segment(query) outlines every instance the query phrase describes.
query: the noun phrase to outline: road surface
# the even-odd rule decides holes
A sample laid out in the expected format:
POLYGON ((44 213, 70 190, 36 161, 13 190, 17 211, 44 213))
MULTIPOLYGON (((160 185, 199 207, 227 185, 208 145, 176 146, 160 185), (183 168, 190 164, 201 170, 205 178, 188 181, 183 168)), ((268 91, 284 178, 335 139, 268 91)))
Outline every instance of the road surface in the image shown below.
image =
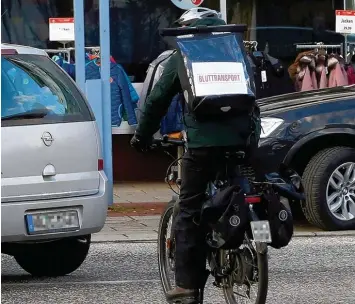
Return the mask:
MULTIPOLYGON (((97 303, 108 304, 133 303, 146 304, 165 303, 158 275, 155 243, 94 243, 92 247, 89 256, 81 268, 69 276, 55 279, 36 279, 32 278, 19 268, 14 260, 6 255, 2 255, 2 304, 56 304, 97 303)), ((267 303, 274 304, 351 304, 355 303, 355 237, 320 237, 304 238, 295 238, 287 248, 280 250, 270 250, 270 283, 269 294, 267 303)), ((206 296, 206 303, 216 304, 224 302, 220 291, 209 284, 206 296)))

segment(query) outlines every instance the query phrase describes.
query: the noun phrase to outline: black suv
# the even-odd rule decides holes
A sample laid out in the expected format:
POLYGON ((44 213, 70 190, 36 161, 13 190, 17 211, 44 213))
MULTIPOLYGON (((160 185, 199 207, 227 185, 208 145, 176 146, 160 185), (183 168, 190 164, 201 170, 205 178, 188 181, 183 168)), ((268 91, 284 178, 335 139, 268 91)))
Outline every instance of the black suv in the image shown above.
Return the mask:
POLYGON ((302 175, 306 194, 306 202, 302 203, 302 211, 309 222, 323 229, 330 230, 355 229, 355 86, 347 86, 313 91, 288 94, 258 100, 262 115, 262 124, 263 128, 258 155, 263 168, 268 172, 276 171, 282 162, 289 165, 302 175))

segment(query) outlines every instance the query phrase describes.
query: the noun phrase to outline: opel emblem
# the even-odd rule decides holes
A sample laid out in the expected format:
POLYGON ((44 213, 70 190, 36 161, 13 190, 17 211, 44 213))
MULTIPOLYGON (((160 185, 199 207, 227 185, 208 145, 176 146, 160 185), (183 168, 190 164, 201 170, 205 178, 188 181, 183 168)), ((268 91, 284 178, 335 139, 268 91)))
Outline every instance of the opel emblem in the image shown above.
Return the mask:
POLYGON ((47 147, 51 146, 54 140, 52 136, 49 132, 44 132, 41 138, 43 142, 47 147))

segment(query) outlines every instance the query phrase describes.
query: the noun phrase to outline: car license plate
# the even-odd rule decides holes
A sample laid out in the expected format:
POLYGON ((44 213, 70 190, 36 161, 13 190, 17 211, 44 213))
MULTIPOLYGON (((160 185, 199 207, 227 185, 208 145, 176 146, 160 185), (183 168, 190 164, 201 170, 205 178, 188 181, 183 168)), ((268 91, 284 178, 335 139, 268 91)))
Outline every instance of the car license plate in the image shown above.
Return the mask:
POLYGON ((262 242, 271 243, 272 239, 271 240, 271 235, 269 221, 251 221, 251 228, 253 236, 254 241, 258 242, 262 242))
POLYGON ((59 211, 39 212, 28 214, 26 214, 26 218, 27 226, 29 234, 39 234, 70 231, 76 230, 80 228, 78 214, 77 210, 67 210, 65 211, 59 211))

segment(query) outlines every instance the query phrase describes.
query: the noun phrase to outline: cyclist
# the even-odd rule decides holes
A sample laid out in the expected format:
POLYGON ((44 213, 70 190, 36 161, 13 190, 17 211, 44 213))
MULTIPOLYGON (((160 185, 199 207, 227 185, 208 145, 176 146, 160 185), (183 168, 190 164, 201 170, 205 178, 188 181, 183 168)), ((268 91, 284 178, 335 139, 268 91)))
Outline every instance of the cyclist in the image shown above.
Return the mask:
MULTIPOLYGON (((205 198, 205 192, 208 182, 214 178, 218 170, 225 162, 225 151, 239 147, 245 143, 245 134, 250 131, 250 116, 243 115, 232 117, 226 120, 203 122, 197 121, 192 113, 185 113, 184 120, 187 136, 187 143, 188 149, 182 160, 182 182, 180 190, 180 207, 174 223, 175 227, 174 235, 176 239, 175 266, 175 278, 177 287, 167 293, 166 297, 169 302, 198 296, 198 291, 204 285, 206 277, 206 245, 204 231, 195 224, 194 218, 198 217, 205 198)), ((130 144, 141 152, 147 151, 151 143, 152 136, 159 129, 160 121, 166 113, 174 96, 181 91, 181 87, 177 70, 179 57, 175 52, 167 63, 161 76, 148 97, 138 126, 130 144)), ((177 21, 180 26, 210 26, 225 25, 220 13, 214 10, 198 7, 186 11, 177 21)), ((256 134, 255 139, 250 141, 256 145, 259 139, 260 134, 256 134)))

